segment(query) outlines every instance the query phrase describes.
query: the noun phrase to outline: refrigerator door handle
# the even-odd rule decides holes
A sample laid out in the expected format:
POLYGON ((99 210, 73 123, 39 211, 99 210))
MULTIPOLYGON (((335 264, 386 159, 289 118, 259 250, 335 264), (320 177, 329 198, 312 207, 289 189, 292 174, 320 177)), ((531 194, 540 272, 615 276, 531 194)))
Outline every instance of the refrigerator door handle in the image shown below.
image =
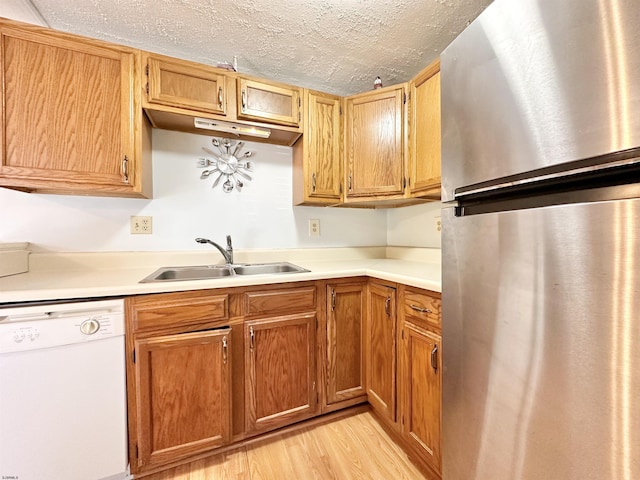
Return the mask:
POLYGON ((437 373, 438 369, 438 355, 437 357, 438 350, 438 346, 436 343, 431 353, 431 366, 435 372, 433 373, 437 373))

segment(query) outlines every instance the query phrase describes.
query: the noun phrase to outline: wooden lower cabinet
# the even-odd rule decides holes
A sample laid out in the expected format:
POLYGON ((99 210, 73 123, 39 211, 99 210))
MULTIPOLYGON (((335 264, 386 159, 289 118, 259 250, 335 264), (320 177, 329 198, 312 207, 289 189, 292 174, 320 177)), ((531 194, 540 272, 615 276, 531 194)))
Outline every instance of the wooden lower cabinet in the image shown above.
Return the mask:
POLYGON ((326 400, 326 411, 342 408, 366 400, 365 375, 365 350, 363 345, 366 310, 366 280, 344 283, 331 283, 326 288, 326 349, 325 354, 326 378, 325 382, 326 400))
POLYGON ((441 398, 442 373, 441 350, 442 346, 441 329, 441 294, 403 285, 399 287, 399 365, 398 388, 401 431, 403 438, 414 455, 431 470, 439 475, 441 471, 441 398))
POLYGON ((252 433, 270 430, 313 416, 317 411, 315 348, 316 313, 314 312, 267 319, 262 319, 245 322, 245 372, 246 426, 247 432, 252 433))
POLYGON ((392 422, 396 421, 396 288, 381 283, 373 282, 368 285, 368 319, 366 333, 367 365, 367 388, 368 400, 372 407, 383 417, 392 422))
POLYGON ((440 294, 364 276, 338 279, 135 296, 127 299, 127 376, 131 473, 142 476, 208 452, 318 415, 368 401, 378 416, 419 464, 438 475, 441 469, 440 435, 441 383, 441 315, 440 294))
POLYGON ((441 429, 441 383, 442 379, 441 358, 441 336, 425 330, 407 322, 403 329, 404 340, 402 345, 403 371, 403 378, 400 384, 404 390, 403 421, 403 432, 411 445, 430 466, 440 474, 441 468, 440 433, 441 429))
POLYGON ((210 450, 229 442, 231 422, 230 328, 154 337, 140 339, 135 342, 136 359, 135 363, 136 391, 139 407, 137 414, 138 422, 138 466, 160 465, 174 460, 210 450))

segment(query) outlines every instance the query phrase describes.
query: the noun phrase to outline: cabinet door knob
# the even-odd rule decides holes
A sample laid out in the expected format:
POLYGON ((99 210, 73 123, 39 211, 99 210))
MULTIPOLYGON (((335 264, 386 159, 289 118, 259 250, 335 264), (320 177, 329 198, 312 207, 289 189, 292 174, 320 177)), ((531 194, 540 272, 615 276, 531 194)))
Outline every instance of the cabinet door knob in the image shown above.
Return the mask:
POLYGON ((246 93, 244 89, 243 89, 241 93, 242 101, 242 110, 244 111, 246 108, 246 93))
POLYGON ((222 109, 223 109, 223 91, 222 87, 219 87, 218 96, 219 108, 222 109))
POLYGON ((431 366, 433 369, 435 374, 438 370, 438 355, 437 357, 438 349, 438 345, 436 344, 433 349, 431 353, 431 366))
POLYGON ((390 308, 391 298, 392 297, 388 296, 385 301, 385 311, 387 316, 389 316, 391 315, 390 308))
POLYGON ((250 350, 254 351, 255 341, 255 336, 253 327, 251 326, 249 330, 250 334, 250 350))
POLYGON ((334 311, 336 307, 336 297, 335 290, 332 290, 331 297, 332 297, 331 302, 331 310, 334 311))
POLYGON ((314 171, 312 174, 312 191, 315 192, 316 190, 316 174, 314 171))

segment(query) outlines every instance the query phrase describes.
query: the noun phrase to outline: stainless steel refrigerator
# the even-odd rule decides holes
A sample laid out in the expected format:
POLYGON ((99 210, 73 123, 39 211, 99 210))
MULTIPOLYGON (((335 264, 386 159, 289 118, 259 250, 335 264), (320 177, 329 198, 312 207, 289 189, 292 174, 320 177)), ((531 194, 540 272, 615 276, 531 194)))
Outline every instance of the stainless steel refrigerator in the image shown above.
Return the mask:
POLYGON ((443 231, 443 415, 442 422, 443 480, 640 480, 640 165, 640 1, 633 0, 495 0, 441 55, 442 109, 443 231))

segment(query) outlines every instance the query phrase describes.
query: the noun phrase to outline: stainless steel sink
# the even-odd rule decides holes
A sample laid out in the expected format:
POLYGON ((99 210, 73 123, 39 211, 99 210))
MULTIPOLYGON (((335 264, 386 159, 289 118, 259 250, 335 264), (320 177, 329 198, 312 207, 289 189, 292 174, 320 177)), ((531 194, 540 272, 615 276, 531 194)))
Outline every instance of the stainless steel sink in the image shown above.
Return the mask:
POLYGON ((246 275, 269 274, 295 273, 300 272, 307 272, 308 270, 293 264, 286 262, 281 262, 277 263, 255 264, 248 264, 236 265, 232 267, 236 275, 246 275))
POLYGON ((140 283, 147 283, 171 281, 180 281, 206 279, 222 278, 231 276, 233 273, 229 267, 225 266, 212 265, 210 266, 195 266, 173 267, 164 267, 159 269, 147 277, 140 281, 140 283))
POLYGON ((164 267, 159 269, 139 282, 142 283, 149 283, 175 281, 202 280, 207 280, 219 278, 227 278, 233 276, 280 274, 304 272, 308 272, 309 270, 287 262, 275 262, 277 263, 253 264, 214 265, 194 266, 172 267, 164 267))

